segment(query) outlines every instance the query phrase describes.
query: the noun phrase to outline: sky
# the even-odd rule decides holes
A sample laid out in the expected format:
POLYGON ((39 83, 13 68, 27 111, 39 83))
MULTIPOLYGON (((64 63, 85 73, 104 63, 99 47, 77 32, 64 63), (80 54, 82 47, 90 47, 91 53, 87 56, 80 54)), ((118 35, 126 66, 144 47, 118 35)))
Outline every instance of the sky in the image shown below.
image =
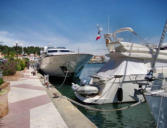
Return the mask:
POLYGON ((21 46, 64 46, 75 51, 78 51, 78 49, 82 52, 96 54, 101 55, 107 53, 105 45, 104 38, 96 41, 97 31, 96 25, 99 24, 103 29, 102 34, 106 33, 108 24, 109 22, 109 32, 113 32, 118 29, 124 27, 131 27, 144 39, 151 43, 158 43, 162 32, 165 21, 167 18, 167 0, 0 0, 0 42, 4 42, 1 44, 12 46, 17 43, 21 46), (108 23, 108 17, 110 18, 108 23))

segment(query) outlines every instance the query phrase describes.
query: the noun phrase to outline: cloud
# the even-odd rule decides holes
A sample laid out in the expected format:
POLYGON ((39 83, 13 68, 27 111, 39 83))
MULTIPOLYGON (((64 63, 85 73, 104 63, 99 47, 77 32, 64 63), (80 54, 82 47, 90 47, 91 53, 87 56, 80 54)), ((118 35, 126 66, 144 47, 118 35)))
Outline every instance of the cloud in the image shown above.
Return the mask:
POLYGON ((93 41, 95 42, 89 41, 85 42, 79 42, 72 44, 67 45, 68 48, 74 50, 72 51, 78 52, 78 51, 82 53, 88 53, 96 55, 103 55, 107 53, 108 53, 108 52, 104 43, 93 41))
MULTIPOLYGON (((149 37, 145 38, 146 41, 153 44, 157 44, 158 45, 160 41, 161 36, 154 36, 156 37, 151 37, 147 38, 149 37)), ((163 45, 167 44, 167 37, 165 38, 164 39, 163 44, 161 45, 163 45)), ((166 36, 167 36, 167 35, 166 34, 166 36)))
MULTIPOLYGON (((77 52, 94 54, 95 55, 103 55, 108 54, 108 51, 105 45, 105 42, 103 38, 96 42, 94 38, 96 34, 95 33, 91 34, 89 34, 82 39, 82 38, 79 40, 75 39, 71 39, 60 35, 58 35, 55 33, 51 33, 47 32, 45 33, 41 32, 29 31, 21 33, 13 33, 6 31, 0 31, 0 42, 4 43, 2 44, 4 45, 13 46, 17 43, 22 46, 41 46, 39 47, 48 46, 56 46, 56 47, 60 46, 65 47, 74 51, 77 52)), ((160 37, 156 36, 154 37, 147 37, 143 40, 145 40, 150 43, 157 44, 159 43, 160 37)), ((167 42, 167 39, 165 39, 164 42, 167 42)))
POLYGON ((9 31, 0 31, 0 41, 2 45, 5 45, 12 46, 16 45, 17 42, 19 45, 24 45, 26 42, 22 40, 15 39, 13 34, 8 32, 9 31))
POLYGON ((40 45, 45 46, 49 45, 54 46, 65 45, 69 43, 71 41, 69 39, 62 36, 57 36, 53 34, 48 35, 50 34, 41 33, 33 32, 32 34, 31 32, 31 37, 34 43, 35 41, 37 45, 42 46, 40 45))
POLYGON ((74 51, 78 52, 78 50, 83 53, 87 53, 99 55, 103 55, 107 53, 106 46, 105 48, 104 40, 102 39, 99 41, 95 41, 95 39, 91 37, 95 37, 93 36, 95 35, 91 36, 89 34, 87 39, 82 39, 85 41, 79 41, 71 39, 61 36, 56 36, 56 34, 52 33, 47 34, 45 33, 33 32, 15 33, 11 33, 7 31, 0 31, 0 42, 3 42, 3 45, 13 46, 17 43, 22 46, 41 46, 39 47, 48 46, 56 46, 56 47, 60 46, 64 46, 74 51))
POLYGON ((31 33, 24 32, 24 34, 20 33, 16 33, 14 34, 7 31, 0 31, 0 41, 2 45, 14 46, 17 43, 22 46, 40 46, 53 45, 51 46, 60 45, 67 45, 65 44, 69 42, 69 40, 67 38, 61 37, 50 36, 48 35, 35 32, 31 32, 31 33))

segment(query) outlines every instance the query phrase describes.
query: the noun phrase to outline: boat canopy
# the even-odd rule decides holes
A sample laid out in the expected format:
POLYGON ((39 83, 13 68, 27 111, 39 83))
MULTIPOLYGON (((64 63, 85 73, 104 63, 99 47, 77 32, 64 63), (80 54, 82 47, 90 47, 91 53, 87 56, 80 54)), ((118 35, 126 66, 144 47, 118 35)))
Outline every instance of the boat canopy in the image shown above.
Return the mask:
POLYGON ((101 77, 112 78, 110 77, 115 76, 132 75, 143 75, 147 74, 147 69, 146 65, 142 62, 134 59, 117 59, 119 60, 115 59, 117 60, 111 60, 108 62, 98 71, 97 76, 101 77))
MULTIPOLYGON (((112 42, 107 44, 107 47, 109 51, 111 56, 114 55, 127 57, 132 58, 144 59, 147 60, 147 59, 152 60, 155 56, 156 52, 156 48, 155 46, 150 44, 150 45, 139 44, 135 43, 126 42, 122 42, 116 41, 118 42, 112 42)), ((167 51, 165 47, 166 46, 162 46, 157 59, 163 61, 167 61, 167 51)))

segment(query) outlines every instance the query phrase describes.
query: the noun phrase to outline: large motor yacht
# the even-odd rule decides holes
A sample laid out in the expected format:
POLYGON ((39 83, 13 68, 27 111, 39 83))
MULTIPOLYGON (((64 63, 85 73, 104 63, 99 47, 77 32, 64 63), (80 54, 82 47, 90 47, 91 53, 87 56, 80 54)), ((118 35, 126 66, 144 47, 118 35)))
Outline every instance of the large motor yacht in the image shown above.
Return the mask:
MULTIPOLYGON (((120 40, 116 37, 117 33, 128 31, 132 32, 132 33, 136 34, 132 28, 126 27, 128 28, 122 28, 118 30, 113 33, 104 34, 104 38, 106 42, 106 46, 109 52, 110 59, 96 74, 92 76, 90 82, 84 86, 80 86, 76 84, 73 84, 73 89, 75 94, 77 98, 83 102, 88 103, 99 104, 112 103, 116 103, 131 102, 145 100, 141 91, 144 87, 149 86, 149 84, 146 79, 146 76, 152 67, 152 63, 156 55, 156 49, 158 48, 153 45, 149 44, 139 44, 131 42, 127 42, 120 40)), ((156 74, 167 71, 167 51, 162 47, 157 58, 157 62, 155 66, 156 74)))
POLYGON ((43 51, 40 63, 40 68, 44 73, 49 75, 49 76, 66 77, 64 76, 73 77, 75 75, 77 76, 80 72, 84 66, 90 59, 93 56, 89 54, 80 53, 76 53, 70 50, 65 48, 66 47, 44 47, 44 51, 43 51))

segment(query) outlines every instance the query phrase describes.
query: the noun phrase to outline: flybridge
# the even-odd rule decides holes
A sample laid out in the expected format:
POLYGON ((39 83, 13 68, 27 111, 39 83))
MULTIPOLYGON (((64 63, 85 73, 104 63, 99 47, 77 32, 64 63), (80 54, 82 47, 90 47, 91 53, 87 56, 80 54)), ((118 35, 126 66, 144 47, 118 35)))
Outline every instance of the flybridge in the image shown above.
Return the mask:
POLYGON ((52 55, 65 54, 74 53, 68 49, 67 49, 64 47, 48 47, 47 49, 47 53, 46 51, 47 55, 52 55))
POLYGON ((58 49, 52 49, 50 50, 49 48, 48 53, 63 52, 70 52, 70 50, 64 49, 65 50, 60 49, 62 50, 58 49))
POLYGON ((48 47, 48 49, 66 49, 66 47, 48 47))
POLYGON ((58 49, 66 49, 66 47, 55 47, 58 49))

